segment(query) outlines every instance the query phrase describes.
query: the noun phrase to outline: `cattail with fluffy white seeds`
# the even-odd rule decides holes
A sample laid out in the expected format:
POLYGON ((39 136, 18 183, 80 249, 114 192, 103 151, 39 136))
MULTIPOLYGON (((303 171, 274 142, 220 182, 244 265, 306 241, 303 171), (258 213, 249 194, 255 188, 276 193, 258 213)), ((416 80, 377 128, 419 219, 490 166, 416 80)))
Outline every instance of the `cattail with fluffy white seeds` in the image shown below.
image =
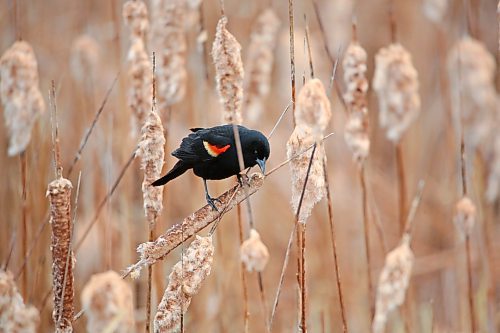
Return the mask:
POLYGON ((214 248, 211 236, 203 237, 196 235, 196 239, 192 242, 184 254, 183 259, 175 264, 169 277, 169 282, 158 308, 154 321, 154 333, 173 332, 178 332, 181 325, 182 316, 187 310, 190 304, 192 297, 197 294, 207 276, 210 274, 213 260, 214 248))
POLYGON ((476 218, 476 208, 474 204, 469 197, 465 196, 460 199, 457 203, 455 207, 455 212, 454 221, 455 225, 462 236, 469 236, 474 226, 476 218))
POLYGON ((250 272, 255 271, 259 272, 263 271, 269 259, 269 252, 266 246, 262 241, 259 233, 255 229, 251 229, 249 238, 243 242, 240 248, 240 257, 245 266, 246 270, 250 272))
POLYGON ((377 289, 375 309, 375 314, 372 325, 372 332, 377 333, 384 332, 385 326, 389 313, 399 306, 404 302, 406 291, 408 287, 412 271, 414 260, 414 255, 410 247, 410 234, 404 234, 400 245, 387 254, 385 261, 384 267, 380 275, 377 289))
POLYGON ((145 38, 149 28, 148 13, 146 5, 143 1, 137 0, 129 1, 124 3, 123 8, 122 14, 126 24, 130 29, 132 39, 133 38, 143 39, 145 38))
POLYGON ((387 138, 397 144, 403 135, 419 114, 421 102, 420 97, 418 92, 419 88, 418 74, 412 62, 411 55, 401 44, 392 44, 387 47, 381 49, 377 54, 375 58, 375 72, 373 82, 373 87, 378 96, 379 106, 379 122, 381 127, 386 129, 386 134, 387 138))
POLYGON ((93 275, 90 280, 85 286, 81 296, 82 304, 87 320, 87 332, 102 332, 106 331, 118 333, 130 333, 135 332, 134 319, 133 297, 131 288, 116 272, 112 271, 105 272, 93 275))
POLYGON ((250 121, 255 122, 261 115, 263 108, 264 100, 268 95, 271 88, 271 77, 274 61, 274 50, 277 40, 277 36, 281 23, 276 13, 270 7, 261 13, 258 17, 252 28, 252 32, 250 38, 251 42, 248 48, 248 53, 246 61, 246 70, 247 74, 245 78, 244 87, 245 94, 244 105, 245 113, 250 121))
POLYGON ((241 46, 233 35, 226 29, 227 19, 224 15, 220 19, 217 25, 216 33, 212 48, 212 55, 215 66, 215 73, 218 93, 220 101, 223 106, 223 120, 227 123, 242 124, 242 118, 241 110, 243 98, 243 88, 244 72, 241 57, 241 46))
POLYGON ((81 35, 73 41, 71 48, 71 54, 70 63, 71 73, 75 80, 80 82, 84 82, 88 76, 96 71, 98 64, 100 49, 96 40, 92 37, 88 35, 81 35))
POLYGON ((36 120, 44 112, 46 107, 41 93, 39 89, 39 84, 38 67, 34 52, 30 44, 24 41, 17 41, 4 53, 0 59, 0 99, 2 103, 4 111, 4 117, 9 140, 8 155, 13 156, 22 153, 27 147, 31 139, 31 132, 36 120))

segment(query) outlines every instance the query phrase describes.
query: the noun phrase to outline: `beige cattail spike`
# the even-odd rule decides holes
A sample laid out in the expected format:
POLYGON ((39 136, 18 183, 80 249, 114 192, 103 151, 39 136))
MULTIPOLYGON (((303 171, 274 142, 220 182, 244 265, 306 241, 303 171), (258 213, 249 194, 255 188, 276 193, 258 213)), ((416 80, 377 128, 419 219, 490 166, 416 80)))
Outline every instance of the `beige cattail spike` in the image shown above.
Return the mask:
POLYGON ((400 245, 387 254, 384 267, 380 275, 377 290, 375 308, 375 315, 373 320, 372 329, 373 333, 379 333, 383 332, 386 324, 389 313, 402 304, 405 298, 405 294, 409 284, 414 260, 414 256, 410 246, 410 234, 404 234, 400 245))
POLYGON ((162 123, 157 113, 152 109, 146 117, 144 125, 142 129, 142 137, 139 146, 138 152, 142 159, 141 167, 144 171, 144 179, 142 184, 142 188, 145 214, 152 229, 154 227, 156 220, 162 209, 163 191, 162 187, 155 187, 150 184, 160 178, 162 169, 164 162, 164 152, 165 140, 162 123))
POLYGON ((178 332, 180 328, 182 316, 187 310, 193 296, 197 294, 203 282, 210 273, 213 260, 214 248, 211 236, 205 237, 197 236, 186 251, 181 261, 177 262, 173 268, 169 278, 169 282, 158 308, 154 321, 154 333, 178 332))
POLYGON ((267 8, 258 17, 252 28, 252 32, 250 38, 251 41, 247 51, 246 68, 247 75, 245 76, 244 89, 245 93, 244 106, 245 113, 251 122, 256 122, 262 113, 265 98, 268 96, 271 88, 271 77, 274 61, 274 50, 277 40, 277 36, 281 23, 277 15, 272 8, 267 8))
POLYGON ((316 141, 320 141, 323 137, 325 129, 328 125, 331 118, 331 110, 329 101, 322 83, 319 79, 312 79, 307 81, 298 94, 296 113, 296 125, 299 127, 307 127, 311 129, 311 133, 316 141))
POLYGON ((0 269, 0 332, 11 333, 36 333, 40 320, 38 310, 34 307, 24 304, 23 300, 17 289, 13 276, 11 272, 0 269))
POLYGON ((186 18, 187 4, 185 0, 153 0, 151 3, 151 16, 152 20, 151 29, 151 48, 156 53, 156 60, 157 101, 159 113, 162 114, 171 106, 183 100, 186 92, 187 77, 186 64, 186 53, 187 49, 186 34, 184 27, 186 18))
MULTIPOLYGON (((75 80, 80 82, 84 82, 89 79, 94 80, 97 67, 99 59, 100 48, 96 40, 92 37, 88 35, 81 35, 73 41, 71 49, 71 56, 70 63, 71 73, 75 80)), ((88 83, 93 83, 92 80, 88 83)))
POLYGON ((347 145, 353 154, 353 159, 361 164, 368 156, 370 145, 368 129, 368 123, 367 92, 369 85, 366 75, 367 67, 367 56, 366 52, 358 42, 351 42, 346 50, 343 62, 344 76, 344 80, 346 87, 346 91, 343 96, 348 108, 348 117, 345 128, 344 137, 347 145))
POLYGON ((377 54, 375 58, 375 72, 373 82, 373 87, 378 96, 379 106, 379 122, 381 127, 386 129, 386 134, 387 138, 395 143, 399 142, 402 136, 417 117, 420 111, 420 103, 418 73, 413 65, 410 53, 401 44, 392 44, 387 47, 381 49, 377 54))
POLYGON ((219 21, 217 25, 216 33, 212 48, 212 55, 215 66, 215 73, 218 93, 220 101, 223 106, 223 121, 229 123, 242 124, 242 118, 241 110, 243 97, 243 86, 244 72, 241 57, 241 46, 236 39, 226 28, 227 23, 227 19, 224 15, 219 21))
POLYGON ((476 218, 476 208, 474 204, 471 199, 465 196, 456 203, 455 210, 454 222, 458 230, 462 236, 470 236, 472 230, 474 226, 476 218))
POLYGON ((251 229, 249 238, 243 242, 240 248, 240 257, 245 266, 246 270, 250 272, 255 271, 259 272, 263 271, 269 259, 269 252, 267 248, 264 243, 263 243, 259 234, 255 229, 251 229))
POLYGON ((31 132, 36 120, 45 110, 45 104, 41 93, 39 89, 39 80, 37 63, 33 49, 26 41, 17 41, 4 53, 0 59, 0 99, 3 106, 5 123, 9 140, 8 155, 13 156, 22 153, 27 147, 31 138, 31 132))
POLYGON ((58 333, 73 332, 72 325, 74 311, 73 300, 74 292, 73 279, 74 257, 71 247, 72 222, 71 215, 71 193, 72 185, 70 181, 64 178, 60 178, 51 182, 48 187, 47 193, 50 203, 50 221, 52 229, 52 242, 51 246, 53 263, 52 268, 54 296, 54 302, 53 319, 58 333))
POLYGON ((143 1, 139 0, 132 0, 124 3, 123 8, 122 14, 126 24, 130 29, 132 39, 133 38, 137 38, 141 39, 145 38, 149 28, 148 13, 146 5, 143 1))
POLYGON ((135 332, 134 319, 133 297, 132 290, 128 284, 115 271, 109 271, 93 275, 82 291, 81 300, 83 309, 87 318, 87 332, 102 332, 131 333, 135 332))

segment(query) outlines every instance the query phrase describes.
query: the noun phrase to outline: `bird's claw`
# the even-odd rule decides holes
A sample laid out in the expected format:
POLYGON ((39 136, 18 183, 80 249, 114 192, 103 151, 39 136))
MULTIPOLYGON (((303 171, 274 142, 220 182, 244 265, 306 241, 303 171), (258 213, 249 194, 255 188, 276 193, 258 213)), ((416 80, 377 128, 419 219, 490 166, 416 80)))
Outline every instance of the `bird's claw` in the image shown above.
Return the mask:
POLYGON ((237 175, 238 185, 239 183, 240 187, 243 187, 243 185, 248 185, 249 183, 249 178, 247 174, 243 174, 239 173, 237 175))
POLYGON ((216 207, 215 202, 216 201, 220 203, 222 202, 217 198, 213 198, 208 195, 207 194, 206 198, 208 205, 210 205, 213 210, 217 212, 219 212, 218 208, 216 207))

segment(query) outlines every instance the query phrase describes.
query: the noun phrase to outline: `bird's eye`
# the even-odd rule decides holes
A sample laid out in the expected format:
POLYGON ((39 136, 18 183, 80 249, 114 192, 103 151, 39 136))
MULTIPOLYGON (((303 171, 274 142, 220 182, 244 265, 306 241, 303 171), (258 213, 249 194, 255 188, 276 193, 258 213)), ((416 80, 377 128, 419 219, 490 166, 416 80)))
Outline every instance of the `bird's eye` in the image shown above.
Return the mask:
POLYGON ((258 151, 256 150, 254 150, 254 154, 257 155, 258 153, 258 151))

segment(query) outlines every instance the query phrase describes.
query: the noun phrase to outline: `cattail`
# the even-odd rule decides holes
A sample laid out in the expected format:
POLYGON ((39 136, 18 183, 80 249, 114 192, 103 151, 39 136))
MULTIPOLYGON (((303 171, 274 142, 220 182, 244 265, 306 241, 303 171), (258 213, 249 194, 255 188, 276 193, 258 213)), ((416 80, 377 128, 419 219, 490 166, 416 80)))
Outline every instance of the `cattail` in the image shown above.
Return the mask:
POLYGON ((144 179, 142 185, 144 208, 147 220, 150 224, 150 228, 153 228, 157 218, 163 207, 162 203, 163 195, 163 188, 151 186, 151 183, 160 177, 164 160, 164 153, 165 139, 161 120, 155 110, 151 110, 145 120, 145 123, 142 129, 142 138, 139 144, 139 154, 142 158, 141 167, 144 171, 144 179))
POLYGON ((448 69, 451 83, 452 101, 454 104, 454 110, 459 111, 460 115, 457 114, 457 119, 461 119, 463 125, 465 130, 465 138, 467 143, 475 147, 488 137, 490 131, 495 130, 491 125, 494 123, 494 116, 496 112, 497 98, 494 84, 494 80, 496 73, 496 65, 493 57, 482 43, 469 37, 464 37, 455 44, 450 51, 448 57, 448 69))
POLYGON ((40 319, 38 310, 34 307, 25 305, 22 298, 17 289, 13 276, 11 272, 0 269, 0 332, 11 333, 36 333, 40 319))
POLYGON ((343 62, 344 74, 344 80, 346 87, 344 98, 348 108, 348 117, 345 128, 344 137, 348 147, 352 151, 354 160, 361 163, 366 159, 369 154, 370 142, 368 130, 368 119, 367 98, 366 96, 369 84, 366 77, 367 63, 367 56, 366 52, 358 42, 351 42, 345 53, 343 62))
POLYGON ((130 38, 131 44, 128 54, 129 69, 128 74, 130 82, 128 97, 128 103, 135 116, 135 122, 132 127, 134 133, 139 132, 143 124, 147 113, 151 110, 152 92, 152 71, 150 62, 145 47, 144 38, 148 28, 147 15, 147 9, 145 5, 142 1, 127 1, 123 7, 123 17, 131 32, 130 38))
POLYGON ((71 48, 70 66, 72 74, 76 81, 84 82, 90 73, 94 73, 98 64, 100 49, 96 40, 92 37, 88 35, 81 35, 73 41, 71 48))
POLYGON ((134 320, 133 297, 131 288, 116 272, 112 271, 102 273, 93 275, 82 291, 81 300, 83 308, 87 317, 87 332, 104 332, 127 333, 135 332, 134 320))
POLYGON ((227 123, 232 123, 241 124, 242 121, 241 108, 243 97, 243 84, 244 72, 241 57, 241 46, 236 39, 226 28, 227 19, 224 15, 219 21, 217 26, 216 33, 212 48, 212 53, 213 61, 215 65, 217 89, 220 101, 223 106, 223 120, 227 123))
POLYGON ((0 99, 3 105, 5 122, 9 139, 8 155, 13 156, 22 153, 27 147, 31 138, 31 132, 36 120, 45 110, 45 104, 41 93, 39 89, 38 67, 34 52, 30 44, 24 41, 17 41, 4 53, 0 59, 0 99))
POLYGON ((264 99, 268 96, 271 86, 271 77, 274 60, 274 49, 277 40, 277 36, 281 23, 275 12, 269 7, 259 15, 252 29, 246 64, 247 75, 244 84, 245 96, 244 103, 245 111, 251 121, 255 122, 260 116, 262 112, 264 99))
POLYGON ((448 8, 448 4, 449 0, 424 0, 423 3, 423 10, 424 14, 427 18, 435 23, 437 23, 441 22, 441 21, 445 15, 448 8))
POLYGON ((331 112, 330 103, 322 83, 319 79, 311 79, 303 86, 299 93, 297 101, 296 118, 297 126, 307 127, 312 130, 312 134, 316 141, 323 139, 323 134, 331 118, 331 112))
POLYGON ((404 234, 400 245, 396 248, 387 254, 384 267, 380 275, 377 290, 375 309, 375 315, 373 320, 372 329, 374 333, 384 332, 384 329, 389 313, 402 304, 405 298, 405 294, 409 284, 414 260, 414 256, 410 246, 410 234, 404 234))
POLYGON ((455 207, 455 212, 454 221, 455 225, 463 237, 469 236, 474 226, 476 218, 476 207, 469 197, 464 196, 463 198, 458 201, 455 207))
POLYGON ((243 242, 240 248, 240 256, 241 260, 244 264, 247 271, 251 272, 255 270, 259 272, 263 271, 269 259, 269 252, 267 248, 261 239, 259 233, 255 229, 251 229, 249 238, 243 242))
POLYGON ((184 29, 187 7, 186 0, 173 0, 169 1, 161 0, 153 0, 151 3, 152 10, 151 41, 152 48, 155 52, 157 60, 156 78, 158 85, 158 109, 161 114, 170 106, 179 102, 184 98, 186 91, 187 78, 186 63, 186 52, 187 48, 186 35, 184 29))
POLYGON ((204 280, 210 275, 213 259, 214 249, 211 236, 203 237, 196 235, 196 239, 192 242, 186 251, 181 261, 175 264, 169 277, 169 282, 157 311, 154 321, 154 333, 167 332, 178 332, 181 325, 182 316, 187 310, 193 296, 197 294, 204 280))
POLYGON ((54 298, 54 306, 53 317, 56 327, 56 332, 73 332, 72 323, 74 310, 73 303, 74 290, 73 289, 73 276, 74 258, 71 246, 72 223, 71 216, 71 206, 70 202, 72 185, 70 181, 62 177, 51 182, 48 186, 47 194, 50 202, 50 221, 52 229, 52 242, 51 246, 53 263, 52 267, 54 298))
POLYGON ((375 72, 373 82, 373 87, 377 94, 379 102, 379 118, 380 126, 387 129, 387 138, 395 143, 399 142, 400 138, 418 115, 420 110, 420 98, 418 92, 419 87, 418 74, 412 63, 411 55, 404 47, 399 44, 392 44, 387 47, 380 50, 375 57, 375 72))

